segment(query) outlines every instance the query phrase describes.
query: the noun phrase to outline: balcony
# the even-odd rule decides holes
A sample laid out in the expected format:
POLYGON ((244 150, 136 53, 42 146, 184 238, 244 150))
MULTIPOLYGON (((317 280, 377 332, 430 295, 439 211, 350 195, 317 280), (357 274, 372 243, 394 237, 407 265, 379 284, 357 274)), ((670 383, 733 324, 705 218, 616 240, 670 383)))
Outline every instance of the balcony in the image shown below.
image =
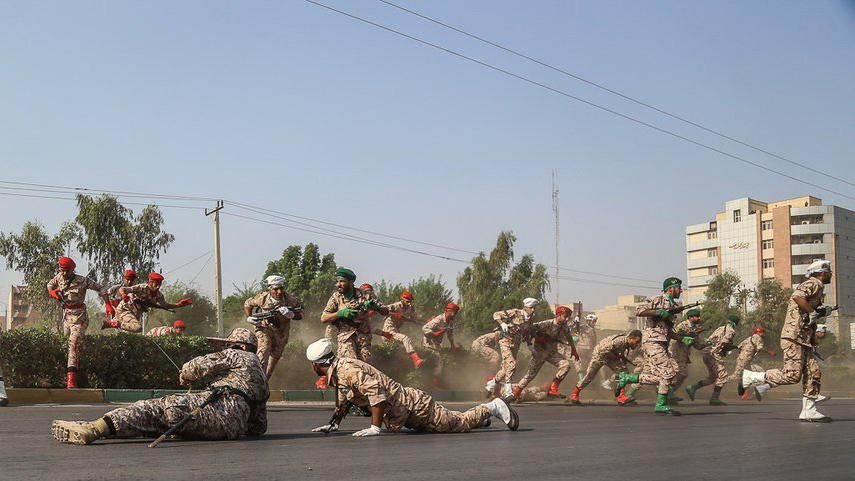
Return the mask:
POLYGON ((791 245, 791 252, 793 256, 804 255, 831 255, 831 248, 829 244, 819 243, 809 243, 807 244, 795 244, 791 245))
POLYGON ((693 251, 705 249, 716 248, 720 246, 720 242, 719 239, 705 239, 700 241, 688 242, 686 243, 687 247, 687 251, 693 251))
POLYGON ((710 227, 710 222, 688 226, 686 228, 686 234, 688 235, 711 230, 710 227))
POLYGON ((832 206, 822 205, 820 206, 798 207, 792 208, 790 213, 791 217, 796 217, 810 215, 810 216, 830 214, 833 212, 832 206))
POLYGON ((710 275, 706 275, 708 276, 704 276, 690 277, 688 279, 688 287, 698 287, 708 285, 712 280, 716 276, 710 275))
POLYGON ((816 224, 799 224, 791 226, 791 235, 801 235, 820 234, 833 233, 833 224, 821 223, 816 224))
POLYGON ((792 265, 792 269, 791 274, 794 276, 803 276, 806 274, 809 264, 799 264, 795 265, 792 265))
POLYGON ((718 257, 708 257, 704 258, 688 259, 687 262, 687 268, 690 269, 705 267, 716 267, 718 264, 718 257))

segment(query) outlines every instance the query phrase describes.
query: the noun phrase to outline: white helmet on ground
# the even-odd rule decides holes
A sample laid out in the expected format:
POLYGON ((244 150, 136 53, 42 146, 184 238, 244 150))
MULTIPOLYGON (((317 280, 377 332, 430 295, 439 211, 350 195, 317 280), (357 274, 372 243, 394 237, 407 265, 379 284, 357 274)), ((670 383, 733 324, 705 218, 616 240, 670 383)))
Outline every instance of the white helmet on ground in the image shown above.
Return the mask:
POLYGON ((595 322, 599 319, 598 318, 596 314, 589 314, 585 316, 585 320, 589 322, 595 322))
POLYGON ((810 277, 814 275, 831 271, 831 262, 828 260, 815 260, 808 266, 806 274, 807 277, 810 277))
POLYGON ((537 299, 529 297, 530 298, 525 298, 523 301, 523 306, 526 307, 533 308, 537 306, 539 302, 537 299))
POLYGON ((277 287, 283 287, 286 280, 282 277, 277 275, 271 275, 266 278, 265 281, 268 288, 277 287))
POLYGON ((332 341, 326 338, 323 338, 314 342, 307 347, 306 356, 309 361, 320 364, 329 364, 335 356, 335 350, 332 341))

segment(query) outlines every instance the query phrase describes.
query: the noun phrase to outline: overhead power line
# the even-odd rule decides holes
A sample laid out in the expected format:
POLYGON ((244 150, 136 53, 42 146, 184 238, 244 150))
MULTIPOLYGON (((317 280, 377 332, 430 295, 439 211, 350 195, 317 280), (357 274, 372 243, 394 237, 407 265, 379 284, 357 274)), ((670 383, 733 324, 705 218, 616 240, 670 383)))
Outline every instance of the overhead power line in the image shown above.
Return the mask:
POLYGON ((446 23, 426 15, 386 0, 377 0, 385 4, 451 30, 496 48, 584 83, 639 105, 717 136, 807 170, 854 187, 855 183, 820 170, 805 164, 749 143, 687 118, 633 97, 597 82, 592 81, 581 76, 518 51, 446 23))
POLYGON ((771 168, 738 155, 733 154, 661 127, 582 98, 562 90, 475 58, 378 23, 313 0, 303 0, 309 3, 350 18, 389 32, 452 55, 505 75, 544 89, 600 110, 625 119, 637 124, 719 154, 765 171, 854 201, 855 197, 793 176, 771 168))
POLYGON ((177 271, 201 259, 207 255, 212 254, 214 250, 210 250, 191 260, 183 264, 164 273, 164 275, 167 275, 177 271))
MULTIPOLYGON (((57 200, 74 201, 78 200, 75 198, 29 194, 6 192, 0 191, 0 195, 27 198, 35 198, 57 200)), ((150 205, 158 207, 203 210, 203 207, 198 207, 182 205, 162 204, 146 202, 148 203, 134 202, 120 201, 119 203, 123 205, 148 206, 150 205)))

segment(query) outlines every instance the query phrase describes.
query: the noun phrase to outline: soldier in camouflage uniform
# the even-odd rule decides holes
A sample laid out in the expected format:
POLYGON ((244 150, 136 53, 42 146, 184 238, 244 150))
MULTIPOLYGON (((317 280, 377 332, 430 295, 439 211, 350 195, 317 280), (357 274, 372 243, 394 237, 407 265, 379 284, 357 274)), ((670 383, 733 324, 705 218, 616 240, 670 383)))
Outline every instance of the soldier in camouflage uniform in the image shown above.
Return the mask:
POLYGON ((597 337, 595 328, 598 317, 594 314, 588 314, 582 321, 577 317, 573 321, 572 331, 578 355, 578 359, 574 360, 574 367, 577 373, 577 377, 581 380, 585 373, 591 359, 593 351, 597 343, 597 337))
POLYGON ((739 321, 739 317, 731 314, 724 325, 719 327, 706 339, 703 351, 703 359, 708 371, 708 377, 699 381, 695 384, 687 387, 686 391, 690 399, 694 401, 696 391, 706 385, 714 384, 714 391, 709 401, 709 405, 727 405, 720 398, 721 390, 729 377, 724 364, 724 357, 734 348, 732 344, 736 327, 739 321))
MULTIPOLYGON (((617 334, 609 336, 597 344, 592 353, 591 360, 583 377, 576 385, 570 397, 570 402, 574 404, 581 404, 579 397, 581 392, 594 378, 603 366, 607 366, 615 373, 627 371, 627 352, 637 349, 642 339, 642 333, 638 330, 634 330, 626 334, 617 334)), ((625 405, 635 401, 626 395, 626 391, 622 390, 617 394, 616 399, 619 405, 625 405)))
POLYGON ((107 289, 107 292, 111 303, 115 308, 121 300, 121 295, 118 293, 120 288, 134 286, 137 280, 137 275, 135 271, 129 269, 124 272, 123 277, 123 281, 120 283, 112 286, 107 289))
POLYGON ((501 356, 497 350, 499 340, 501 337, 502 332, 498 331, 492 331, 480 336, 474 340, 471 346, 471 351, 477 354, 488 362, 493 369, 498 369, 501 362, 501 356))
POLYGON ((328 377, 330 386, 336 389, 338 419, 332 423, 312 430, 316 432, 336 431, 346 412, 347 403, 371 410, 371 427, 353 433, 358 437, 381 435, 383 424, 389 432, 415 430, 428 432, 449 433, 467 432, 482 425, 492 416, 499 418, 512 430, 518 429, 519 419, 514 410, 498 397, 489 403, 479 405, 464 412, 452 411, 436 403, 430 395, 418 389, 403 386, 369 364, 352 358, 338 358, 329 339, 320 339, 307 348, 307 357, 317 375, 328 377))
MULTIPOLYGON (((761 351, 767 352, 770 356, 775 357, 776 353, 770 350, 766 350, 763 337, 766 331, 765 327, 759 326, 753 330, 752 335, 741 341, 738 346, 739 352, 736 365, 733 372, 728 380, 731 381, 737 381, 742 375, 743 370, 748 369, 754 357, 761 351)), ((752 390, 747 390, 740 398, 744 400, 750 400, 752 397, 752 390)))
POLYGON ((180 320, 176 320, 172 326, 161 326, 150 329, 146 335, 154 337, 177 336, 182 336, 186 329, 186 324, 180 320))
POLYGON ((408 291, 404 291, 400 296, 399 301, 388 305, 389 311, 389 315, 385 318, 382 330, 375 330, 375 333, 391 341, 393 340, 402 344, 407 354, 411 359, 414 367, 417 368, 425 361, 420 358, 410 337, 400 332, 400 330, 405 322, 420 324, 417 320, 417 316, 413 305, 414 297, 412 293, 408 291))
POLYGON ((346 357, 359 359, 367 363, 371 363, 371 338, 372 332, 369 320, 370 311, 374 311, 386 316, 389 312, 389 308, 379 303, 373 295, 354 286, 356 276, 352 270, 340 267, 336 272, 336 290, 331 296, 321 316, 321 321, 335 326, 337 330, 338 354, 342 358, 346 357))
POLYGON ((243 435, 259 436, 265 433, 267 428, 266 405, 269 393, 264 372, 255 353, 256 338, 248 329, 236 328, 224 342, 227 348, 221 351, 192 359, 182 367, 179 379, 184 386, 199 381, 208 384, 208 391, 185 394, 175 394, 157 399, 139 401, 128 406, 112 410, 99 419, 91 422, 54 421, 52 425, 52 435, 58 442, 82 445, 106 438, 155 437, 163 433, 204 403, 215 392, 215 398, 174 434, 185 439, 214 440, 234 440, 243 435))
POLYGON ((526 340, 531 348, 532 358, 527 372, 519 382, 512 390, 514 398, 518 401, 522 398, 522 392, 537 375, 546 361, 558 368, 550 386, 548 395, 552 397, 563 398, 558 387, 570 371, 570 361, 558 351, 558 344, 570 344, 571 358, 576 359, 580 356, 576 350, 570 329, 568 325, 569 319, 572 314, 572 309, 562 305, 555 310, 556 317, 553 319, 532 323, 528 331, 526 340))
POLYGON ((619 373, 616 392, 630 384, 635 383, 657 385, 657 399, 654 411, 656 415, 681 415, 678 411, 672 409, 668 403, 668 396, 679 368, 668 350, 668 342, 672 339, 682 340, 682 336, 677 335, 673 329, 674 315, 683 309, 679 299, 682 292, 682 281, 675 277, 669 277, 663 283, 663 293, 647 300, 636 308, 636 316, 647 318, 643 334, 642 347, 645 357, 645 362, 641 374, 619 373))
POLYGON ((423 346, 434 353, 435 365, 432 371, 433 376, 438 379, 442 374, 444 367, 444 359, 442 355, 441 348, 443 339, 447 336, 451 350, 459 349, 462 347, 454 341, 454 321, 459 311, 459 307, 455 302, 450 302, 445 307, 442 314, 435 316, 430 319, 422 326, 423 338, 423 346))
POLYGON ((68 351, 66 383, 68 388, 76 388, 80 349, 84 335, 89 323, 85 302, 86 290, 96 291, 103 300, 106 314, 109 316, 115 313, 106 292, 99 284, 88 278, 74 273, 76 265, 73 260, 67 257, 61 257, 58 261, 60 272, 47 283, 47 290, 50 296, 58 301, 63 309, 63 333, 68 336, 68 351))
POLYGON ((303 303, 297 297, 284 291, 285 280, 281 277, 276 275, 267 276, 266 282, 268 290, 246 300, 244 304, 244 311, 247 316, 247 321, 255 326, 255 334, 258 340, 258 357, 269 381, 277 364, 281 358, 285 347, 289 340, 291 320, 302 320, 303 303), (253 316, 256 309, 260 313, 272 313, 273 317, 260 320, 253 316))
POLYGON ((164 277, 158 273, 150 273, 146 284, 139 284, 129 287, 121 287, 118 291, 122 299, 117 306, 114 319, 105 320, 102 324, 102 329, 114 328, 127 333, 138 333, 142 331, 142 315, 151 308, 170 310, 192 305, 192 298, 181 299, 176 304, 168 303, 160 290, 164 277))
POLYGON ((832 307, 824 304, 824 286, 830 283, 832 278, 831 262, 824 260, 818 260, 807 266, 807 279, 796 287, 789 302, 780 340, 784 363, 782 368, 763 372, 744 370, 738 388, 739 396, 743 395, 746 388, 753 387, 758 398, 769 389, 782 385, 795 384, 801 380, 803 384, 802 410, 799 416, 801 422, 830 422, 831 418, 824 415, 817 410, 817 405, 829 398, 820 394, 821 378, 821 369, 815 352, 817 341, 817 320, 832 313, 832 307))
POLYGON ((698 335, 704 330, 699 323, 701 318, 701 311, 697 309, 692 309, 687 312, 686 319, 675 326, 674 331, 678 336, 683 336, 687 343, 672 338, 669 349, 678 367, 678 374, 674 379, 674 384, 669 395, 670 402, 678 402, 684 400, 674 394, 679 388, 685 380, 688 375, 688 366, 691 362, 690 357, 690 350, 693 348, 697 350, 701 350, 705 347, 698 335), (689 340, 686 337, 691 337, 693 340, 688 344, 689 340))
POLYGON ((498 324, 501 335, 498 343, 501 355, 501 366, 493 380, 489 381, 485 387, 486 392, 494 392, 498 383, 502 383, 504 387, 503 395, 507 401, 513 398, 512 383, 517 364, 517 356, 521 342, 526 337, 534 315, 538 300, 533 298, 525 298, 523 302, 523 308, 510 309, 493 313, 493 320, 498 324))

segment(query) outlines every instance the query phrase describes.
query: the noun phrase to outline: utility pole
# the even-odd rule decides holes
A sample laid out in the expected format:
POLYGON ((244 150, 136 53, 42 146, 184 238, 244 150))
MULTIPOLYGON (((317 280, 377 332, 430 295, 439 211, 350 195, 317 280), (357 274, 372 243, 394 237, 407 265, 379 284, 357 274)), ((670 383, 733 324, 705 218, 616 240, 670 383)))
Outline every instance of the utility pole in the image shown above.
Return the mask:
POLYGON ((557 174, 556 170, 552 170, 552 196, 554 219, 554 230, 555 252, 555 285, 554 289, 555 295, 555 303, 558 307, 560 300, 560 290, 559 267, 559 194, 557 180, 557 174))
POLYGON ((220 232, 219 211, 223 209, 224 205, 223 201, 219 200, 215 209, 209 210, 205 209, 205 216, 212 216, 214 231, 214 246, 215 268, 215 297, 216 305, 217 333, 219 337, 224 337, 224 327, 222 313, 222 281, 221 262, 220 239, 220 232))

